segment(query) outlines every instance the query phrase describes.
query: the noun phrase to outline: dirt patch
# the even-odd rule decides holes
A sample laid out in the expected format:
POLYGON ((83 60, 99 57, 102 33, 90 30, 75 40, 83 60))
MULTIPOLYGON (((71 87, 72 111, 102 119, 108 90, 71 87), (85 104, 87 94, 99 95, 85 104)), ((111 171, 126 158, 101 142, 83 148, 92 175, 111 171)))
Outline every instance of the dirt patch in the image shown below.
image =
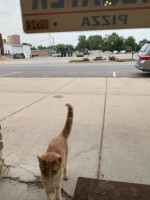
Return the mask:
POLYGON ((13 60, 13 57, 11 56, 0 56, 0 60, 13 60))

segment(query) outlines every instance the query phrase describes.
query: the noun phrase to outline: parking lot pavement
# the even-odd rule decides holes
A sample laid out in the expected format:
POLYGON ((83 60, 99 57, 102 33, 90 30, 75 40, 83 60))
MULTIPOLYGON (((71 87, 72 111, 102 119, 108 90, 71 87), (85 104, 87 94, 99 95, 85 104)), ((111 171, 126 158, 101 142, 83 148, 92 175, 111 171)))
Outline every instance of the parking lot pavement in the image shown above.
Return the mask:
MULTIPOLYGON (((0 64, 11 64, 9 65, 16 64, 41 64, 45 63, 49 64, 51 63, 56 64, 69 63, 69 61, 74 60, 81 60, 84 58, 82 57, 77 57, 75 53, 74 52, 73 57, 51 57, 53 56, 45 57, 34 57, 30 59, 12 59, 0 60, 0 64)), ((132 53, 120 54, 113 54, 110 52, 104 52, 94 51, 89 54, 91 55, 86 55, 83 57, 88 57, 92 62, 96 57, 101 56, 107 60, 109 56, 114 56, 120 59, 132 59, 132 53)), ((136 52, 133 56, 133 59, 135 59, 137 58, 137 54, 136 52)))
MULTIPOLYGON (((61 131, 65 122, 67 111, 64 105, 70 102, 74 108, 74 122, 72 131, 69 140, 69 153, 68 168, 70 176, 69 180, 63 183, 63 189, 68 195, 73 196, 76 182, 78 177, 100 178, 110 180, 150 184, 150 174, 149 170, 150 162, 149 158, 150 156, 150 136, 149 132, 150 128, 149 120, 150 116, 150 83, 149 79, 136 79, 124 78, 120 79, 110 78, 60 78, 54 79, 50 78, 42 79, 31 79, 26 78, 17 80, 14 78, 1 78, 0 93, 1 104, 0 105, 0 123, 2 126, 2 130, 4 146, 4 151, 5 164, 9 166, 3 175, 8 180, 16 180, 23 182, 35 184, 40 174, 36 156, 45 152, 49 141, 61 131)), ((37 194, 43 195, 43 189, 35 191, 35 196, 28 199, 35 199, 37 194)), ((7 197, 2 200, 10 200, 4 190, 0 190, 0 195, 7 197)), ((9 186, 9 181, 4 184, 9 186)), ((22 190, 27 190, 25 185, 22 190)), ((4 185, 1 179, 0 185, 4 185)))

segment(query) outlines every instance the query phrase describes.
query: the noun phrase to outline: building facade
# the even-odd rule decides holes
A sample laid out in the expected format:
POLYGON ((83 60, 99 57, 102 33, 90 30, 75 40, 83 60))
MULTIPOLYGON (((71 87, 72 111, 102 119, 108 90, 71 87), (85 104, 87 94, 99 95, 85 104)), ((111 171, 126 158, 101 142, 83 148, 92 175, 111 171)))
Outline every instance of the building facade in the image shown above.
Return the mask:
POLYGON ((46 49, 42 50, 31 50, 31 54, 34 56, 37 56, 42 57, 53 56, 51 55, 56 53, 56 51, 55 50, 49 49, 46 49))
POLYGON ((4 54, 7 55, 23 54, 24 54, 25 58, 27 59, 31 57, 31 46, 29 45, 23 45, 11 44, 6 43, 2 44, 4 45, 4 54))
POLYGON ((20 45, 20 35, 9 35, 11 36, 7 36, 7 42, 10 44, 15 44, 20 45))

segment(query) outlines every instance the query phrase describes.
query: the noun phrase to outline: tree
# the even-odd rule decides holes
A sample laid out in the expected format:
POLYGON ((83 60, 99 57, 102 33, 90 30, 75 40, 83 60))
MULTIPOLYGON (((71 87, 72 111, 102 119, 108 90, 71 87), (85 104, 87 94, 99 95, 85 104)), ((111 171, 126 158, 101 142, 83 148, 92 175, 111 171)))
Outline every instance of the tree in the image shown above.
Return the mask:
POLYGON ((83 49, 87 48, 87 43, 86 36, 84 35, 80 35, 78 38, 78 43, 76 47, 77 50, 83 49))
POLYGON ((107 35, 103 38, 104 42, 102 48, 103 51, 116 51, 114 50, 120 51, 124 49, 124 38, 120 36, 116 33, 115 32, 110 35, 107 35))
POLYGON ((38 48, 38 50, 42 50, 47 48, 47 47, 40 45, 36 48, 38 48))
POLYGON ((54 46, 47 46, 46 49, 54 49, 56 47, 54 46))
POLYGON ((134 37, 133 36, 129 36, 126 40, 125 38, 124 46, 125 45, 126 50, 132 51, 136 51, 136 47, 137 45, 134 37))
POLYGON ((28 43, 22 43, 22 45, 30 45, 32 48, 32 45, 28 43))
POLYGON ((32 47, 31 50, 37 50, 36 47, 32 47))
POLYGON ((90 36, 87 40, 87 46, 89 50, 97 50, 101 49, 104 44, 104 43, 103 39, 101 35, 94 35, 90 36))
POLYGON ((3 43, 6 43, 6 39, 2 39, 3 43))
POLYGON ((54 47, 57 53, 59 53, 66 49, 71 49, 69 50, 74 51, 74 46, 70 44, 59 44, 54 47))
POLYGON ((56 52, 59 53, 65 48, 65 44, 59 44, 55 46, 56 52))
POLYGON ((72 51, 74 51, 74 46, 70 44, 67 44, 64 46, 72 51))
POLYGON ((146 38, 140 41, 139 42, 137 45, 138 48, 137 49, 138 52, 147 41, 148 43, 148 40, 146 38))

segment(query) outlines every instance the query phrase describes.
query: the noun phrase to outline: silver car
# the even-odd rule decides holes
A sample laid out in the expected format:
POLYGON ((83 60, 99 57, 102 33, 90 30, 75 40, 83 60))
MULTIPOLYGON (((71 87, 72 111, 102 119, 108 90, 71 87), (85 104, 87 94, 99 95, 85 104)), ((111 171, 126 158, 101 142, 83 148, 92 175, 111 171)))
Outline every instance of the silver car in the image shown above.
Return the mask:
POLYGON ((140 50, 138 54, 138 57, 136 61, 135 67, 140 70, 145 71, 150 71, 150 42, 145 43, 144 45, 140 50))

